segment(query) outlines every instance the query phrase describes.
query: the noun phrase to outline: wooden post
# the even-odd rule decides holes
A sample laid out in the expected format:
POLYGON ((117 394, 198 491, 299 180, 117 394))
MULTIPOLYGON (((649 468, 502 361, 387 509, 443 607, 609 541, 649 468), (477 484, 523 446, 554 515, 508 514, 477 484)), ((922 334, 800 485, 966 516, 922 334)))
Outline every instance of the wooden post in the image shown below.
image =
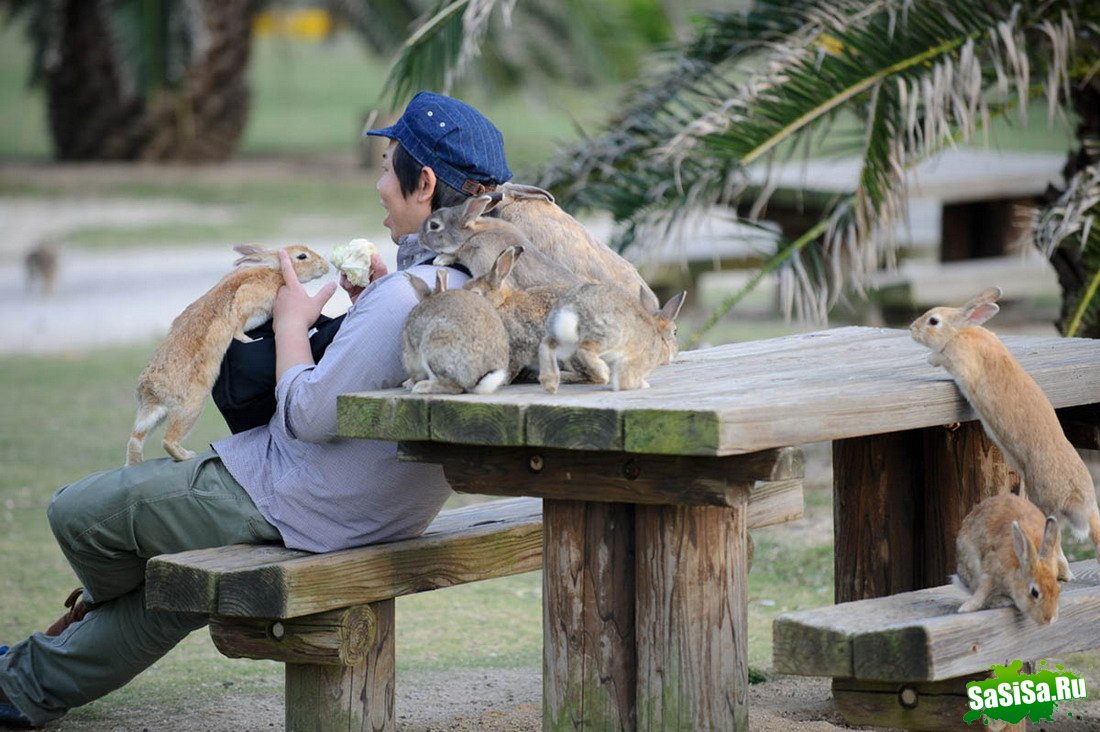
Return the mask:
POLYGON ((395 684, 394 599, 370 603, 374 618, 374 638, 355 665, 329 665, 294 663, 286 663, 286 728, 288 732, 370 732, 395 729, 394 704, 395 684))
MULTIPOLYGON (((837 603, 877 597, 944 584, 955 569, 955 540, 962 518, 983 498, 1019 488, 1019 480, 977 421, 962 424, 835 441, 833 445, 835 561, 835 597, 837 603)), ((836 678, 833 685, 835 703, 850 724, 902 727, 913 729, 948 729, 942 725, 957 712, 959 726, 967 708, 957 680, 921 686, 836 678)))
POLYGON ((652 730, 673 729, 715 729, 744 730, 748 728, 747 683, 747 575, 745 502, 738 507, 640 506, 636 508, 637 576, 638 729, 652 730))
POLYGON ((634 505, 548 499, 544 501, 544 701, 544 729, 630 730, 635 728, 634 549, 634 505))
POLYGON ((943 584, 955 567, 955 537, 961 520, 982 498, 1016 488, 1020 482, 976 421, 949 428, 938 427, 835 441, 833 447, 834 485, 835 599, 837 603, 882 596, 943 584))

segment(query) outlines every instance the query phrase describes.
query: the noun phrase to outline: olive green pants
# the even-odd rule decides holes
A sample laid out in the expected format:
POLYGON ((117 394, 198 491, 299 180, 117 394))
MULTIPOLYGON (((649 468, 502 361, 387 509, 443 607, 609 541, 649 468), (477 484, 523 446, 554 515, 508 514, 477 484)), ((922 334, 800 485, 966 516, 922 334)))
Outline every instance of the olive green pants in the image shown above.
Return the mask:
POLYGON ((207 616, 151 610, 145 607, 144 576, 146 560, 159 554, 238 543, 266 543, 282 541, 278 531, 268 523, 212 450, 179 463, 167 458, 92 475, 58 490, 48 509, 49 522, 61 548, 83 586, 88 614, 55 638, 38 632, 0 656, 0 686, 15 706, 35 724, 42 724, 120 687, 165 654, 191 632, 207 624, 207 616))

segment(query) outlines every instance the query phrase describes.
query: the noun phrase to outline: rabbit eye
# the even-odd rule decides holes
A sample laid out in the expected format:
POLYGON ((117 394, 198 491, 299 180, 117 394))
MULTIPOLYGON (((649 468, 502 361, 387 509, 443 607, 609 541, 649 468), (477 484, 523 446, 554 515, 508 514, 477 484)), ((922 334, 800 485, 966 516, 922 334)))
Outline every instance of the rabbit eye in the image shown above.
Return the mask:
POLYGON ((929 325, 935 326, 939 324, 941 320, 937 317, 933 316, 934 317, 930 317, 928 321, 929 325))
POLYGON ((304 253, 300 253, 295 257, 299 260, 303 260, 307 259, 307 255, 304 253))
POLYGON ((1031 596, 1035 599, 1039 599, 1041 594, 1039 589, 1033 585, 1030 589, 1031 596))
POLYGON ((441 230, 443 227, 442 223, 437 220, 431 220, 428 225, 428 229, 433 232, 441 230))

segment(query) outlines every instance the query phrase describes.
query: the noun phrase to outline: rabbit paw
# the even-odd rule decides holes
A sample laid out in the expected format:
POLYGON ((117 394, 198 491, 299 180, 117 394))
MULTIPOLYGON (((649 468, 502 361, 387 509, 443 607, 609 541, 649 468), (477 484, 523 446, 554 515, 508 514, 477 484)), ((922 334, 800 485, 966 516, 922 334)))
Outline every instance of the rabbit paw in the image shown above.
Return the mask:
POLYGON ((195 457, 197 453, 185 448, 179 444, 165 441, 162 443, 166 452, 176 461, 181 461, 188 460, 195 457))
POLYGON ((243 343, 249 343, 253 342, 257 340, 247 335, 243 331, 234 335, 234 339, 239 341, 243 343))
POLYGON ((453 264, 457 261, 453 254, 439 254, 433 259, 432 264, 436 266, 448 266, 453 264))

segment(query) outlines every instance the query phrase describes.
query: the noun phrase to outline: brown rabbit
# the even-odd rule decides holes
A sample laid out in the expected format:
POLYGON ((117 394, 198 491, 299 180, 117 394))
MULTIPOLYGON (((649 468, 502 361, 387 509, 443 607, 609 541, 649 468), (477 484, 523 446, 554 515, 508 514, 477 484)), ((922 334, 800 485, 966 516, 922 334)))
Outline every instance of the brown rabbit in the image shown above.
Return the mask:
MULTIPOLYGON (((235 268, 206 293, 189 305, 172 323, 165 339, 155 351, 140 376, 137 388, 138 410, 127 451, 127 465, 143 461, 143 445, 148 433, 167 419, 163 446, 167 453, 176 460, 189 459, 195 455, 181 444, 198 420, 218 373, 221 362, 232 338, 245 342, 253 340, 244 333, 270 318, 276 294, 284 282, 278 252, 253 245, 241 245, 233 248, 242 255, 235 262, 235 268)), ((327 273, 329 266, 323 257, 306 247, 296 245, 285 247, 299 280, 306 283, 327 273)))
POLYGON ((43 295, 51 295, 54 291, 58 273, 60 253, 57 246, 51 240, 42 240, 26 252, 24 259, 27 291, 32 291, 37 288, 43 295))
POLYGON ((403 385, 414 393, 492 393, 507 380, 509 358, 508 337, 500 317, 486 299, 466 289, 447 290, 447 268, 441 268, 436 272, 436 287, 432 291, 418 276, 405 272, 406 277, 421 301, 409 313, 402 331, 402 358, 409 377, 403 385))
POLYGON ((548 393, 556 393, 560 380, 558 360, 573 357, 580 361, 585 371, 591 374, 594 383, 610 383, 613 390, 649 388, 645 378, 656 366, 669 362, 678 352, 675 320, 686 297, 686 291, 674 296, 659 311, 651 312, 643 304, 647 294, 641 290, 633 297, 620 288, 603 284, 588 283, 573 288, 559 298, 547 318, 545 335, 539 349, 540 382, 548 393))
POLYGON ((631 292, 637 292, 639 288, 644 290, 643 304, 647 309, 656 310, 659 304, 658 299, 632 264, 605 244, 599 241, 581 224, 557 205, 552 194, 538 187, 505 182, 496 192, 488 194, 501 202, 494 208, 500 219, 510 222, 523 231, 535 248, 573 271, 586 281, 618 284, 631 292))
POLYGON ((1027 495, 1044 514, 1054 516, 1068 523, 1078 538, 1089 536, 1100 560, 1100 518, 1093 481, 1087 467, 1065 436, 1052 405, 1036 382, 1022 367, 996 335, 980 326, 1000 310, 995 303, 1002 291, 996 287, 985 290, 961 308, 939 307, 930 310, 915 321, 910 328, 913 339, 931 349, 929 363, 944 367, 952 376, 961 392, 978 414, 986 431, 1008 461, 1022 475, 1027 495))
MULTIPOLYGON (((500 315, 509 337, 510 358, 509 365, 509 383, 525 370, 538 370, 539 346, 544 335, 546 318, 557 299, 570 288, 561 286, 537 286, 523 290, 510 286, 509 277, 516 262, 525 251, 522 246, 510 246, 499 255, 488 273, 467 282, 463 287, 484 296, 500 315)), ((561 380, 568 383, 589 379, 570 368, 562 372, 561 380)))
POLYGON ((1031 502, 1013 494, 1002 494, 985 498, 963 519, 957 539, 957 575, 951 578, 957 585, 971 593, 971 597, 959 607, 958 612, 963 613, 1001 605, 1003 597, 1009 599, 1021 612, 1042 625, 1056 620, 1060 593, 1058 578, 1058 558, 1062 556, 1057 521, 1053 516, 1047 517, 1031 502))
POLYGON ((513 225, 497 218, 481 216, 495 202, 489 195, 470 198, 460 205, 436 210, 422 224, 419 237, 420 243, 438 254, 433 264, 444 265, 458 263, 466 267, 475 278, 488 273, 499 254, 509 246, 523 246, 527 254, 512 270, 512 283, 518 288, 525 289, 535 286, 569 286, 581 280, 568 268, 535 249, 521 231, 513 225))

